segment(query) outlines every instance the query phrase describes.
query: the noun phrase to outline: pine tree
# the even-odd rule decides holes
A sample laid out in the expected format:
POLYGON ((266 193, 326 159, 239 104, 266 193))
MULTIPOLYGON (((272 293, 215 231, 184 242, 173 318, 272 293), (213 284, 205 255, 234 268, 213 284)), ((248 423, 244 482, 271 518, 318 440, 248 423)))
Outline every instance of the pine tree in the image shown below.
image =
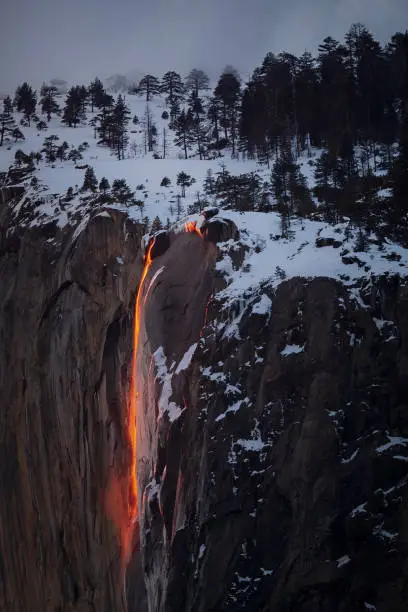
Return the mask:
POLYGON ((3 102, 3 111, 0 115, 0 147, 3 144, 5 136, 12 133, 16 127, 12 111, 12 105, 10 97, 6 97, 3 102))
POLYGON ((176 98, 175 98, 171 104, 170 107, 170 121, 169 126, 171 129, 175 129, 175 123, 181 112, 180 107, 180 100, 176 98))
POLYGON ((198 152, 200 160, 203 158, 205 146, 206 134, 206 128, 204 121, 205 112, 203 106, 202 100, 193 92, 192 92, 189 99, 189 110, 191 111, 191 115, 193 119, 192 124, 192 132, 194 135, 194 139, 198 152))
POLYGON ((7 113, 11 115, 13 114, 13 104, 11 99, 10 96, 6 96, 3 101, 3 112, 7 113))
POLYGON ((302 150, 307 147, 309 155, 311 155, 311 145, 314 144, 318 145, 320 143, 316 139, 316 134, 319 122, 317 109, 318 99, 318 74, 315 61, 310 52, 305 52, 298 60, 295 78, 297 95, 297 115, 300 145, 302 150))
POLYGON ((34 170, 34 166, 32 157, 23 152, 20 148, 15 153, 15 161, 17 165, 17 166, 22 167, 20 166, 25 165, 26 167, 24 170, 30 171, 34 170))
POLYGON ((72 149, 71 149, 67 156, 69 161, 70 160, 74 162, 75 165, 79 160, 83 159, 83 157, 81 153, 75 148, 74 148, 72 149))
POLYGON ((311 211, 312 207, 312 202, 305 178, 301 173, 299 166, 295 164, 289 140, 286 140, 282 145, 280 155, 276 160, 273 168, 271 180, 273 191, 279 208, 291 214, 295 212, 299 214, 305 214, 311 211))
POLYGON ((153 120, 153 116, 151 112, 150 105, 146 104, 145 112, 142 123, 144 136, 144 146, 145 154, 152 151, 156 143, 155 137, 157 134, 157 130, 154 124, 153 120))
POLYGON ((182 170, 177 176, 177 185, 181 187, 181 197, 185 197, 186 195, 186 187, 188 187, 192 185, 195 181, 196 180, 182 170))
POLYGON ((61 162, 65 160, 67 156, 67 151, 69 150, 69 146, 67 142, 63 140, 63 143, 57 148, 56 152, 56 156, 61 162))
POLYGON ((91 83, 88 89, 88 92, 90 100, 91 108, 91 112, 95 111, 93 107, 100 108, 103 106, 104 101, 104 97, 106 93, 103 86, 101 81, 97 76, 91 83))
POLYGON ((159 80, 155 76, 148 74, 143 77, 139 83, 138 90, 140 94, 144 94, 146 97, 146 102, 149 102, 153 96, 159 94, 161 89, 159 80))
POLYGON ((100 137, 99 144, 103 144, 108 146, 114 151, 119 159, 123 159, 128 141, 128 137, 127 126, 129 122, 130 112, 126 105, 123 97, 119 95, 115 105, 112 108, 107 106, 102 108, 100 113, 97 117, 95 128, 100 137), (96 126, 99 122, 98 128, 96 126))
POLYGON ((60 138, 56 135, 51 135, 44 139, 42 152, 44 152, 46 161, 49 163, 52 163, 56 161, 57 150, 58 148, 57 142, 60 138))
POLYGON ((92 191, 94 194, 96 191, 98 186, 98 182, 95 175, 94 169, 90 166, 88 166, 85 172, 83 185, 82 186, 81 190, 84 191, 92 191))
POLYGON ((320 74, 319 99, 320 129, 329 151, 337 156, 345 132, 350 130, 350 118, 348 110, 347 87, 349 80, 345 59, 348 51, 331 37, 327 37, 318 48, 319 52, 318 61, 320 74))
POLYGON ((26 81, 20 86, 16 90, 14 103, 18 112, 22 112, 29 125, 33 116, 35 113, 37 101, 37 94, 26 81))
POLYGON ((59 107, 55 99, 58 92, 57 88, 49 85, 43 84, 40 92, 41 98, 40 100, 42 113, 47 114, 47 121, 49 122, 51 118, 52 114, 55 114, 59 112, 59 107))
POLYGON ((112 111, 111 118, 111 130, 110 147, 114 149, 116 152, 118 159, 124 159, 124 155, 128 140, 127 126, 130 119, 130 110, 126 105, 123 97, 119 94, 117 101, 112 111))
POLYGON ((184 88, 182 80, 180 75, 174 71, 166 72, 162 79, 161 86, 161 91, 166 94, 166 103, 171 107, 176 101, 179 102, 183 97, 184 92, 184 88))
POLYGON ((170 178, 169 178, 165 176, 162 180, 159 186, 166 187, 170 186, 171 182, 170 178))
POLYGON ((187 76, 185 82, 185 86, 186 90, 193 93, 198 97, 200 92, 201 91, 209 89, 209 78, 203 70, 197 69, 194 68, 187 76))
POLYGON ((103 193, 105 194, 110 188, 110 185, 108 180, 106 177, 102 177, 102 178, 99 184, 99 190, 103 193))
POLYGON ((222 74, 214 91, 214 97, 219 103, 221 110, 221 124, 224 129, 224 135, 226 140, 230 139, 232 147, 232 155, 235 156, 235 148, 237 137, 237 127, 239 123, 239 108, 241 92, 240 91, 240 81, 235 70, 231 68, 226 68, 222 74))
POLYGON ((125 179, 115 179, 112 184, 112 196, 120 203, 127 206, 134 201, 134 194, 131 190, 127 184, 125 179))
POLYGON ((15 144, 17 141, 18 140, 25 140, 24 134, 21 131, 18 127, 15 127, 12 132, 11 134, 14 139, 15 144))
POLYGON ((219 150, 220 134, 220 107, 219 100, 213 97, 210 101, 208 108, 207 115, 210 122, 211 130, 211 137, 215 142, 215 148, 219 150))
POLYGON ((111 137, 112 119, 112 108, 114 104, 114 100, 112 96, 106 94, 103 98, 103 105, 100 110, 100 112, 96 118, 95 129, 98 134, 100 139, 97 143, 110 146, 111 137))
POLYGON ((183 148, 185 159, 187 159, 188 155, 188 150, 190 150, 194 135, 194 118, 190 108, 187 113, 183 110, 180 115, 175 122, 175 127, 176 135, 175 144, 183 148))
MULTIPOLYGON (((269 168, 269 160, 273 149, 277 155, 278 149, 278 137, 281 130, 281 122, 277 105, 278 97, 272 88, 274 81, 270 73, 274 70, 269 64, 268 69, 257 69, 243 93, 242 99, 239 132, 241 150, 246 150, 251 158, 257 156, 260 161, 266 162, 269 168)), ((276 62, 270 62, 274 67, 276 62)))
POLYGON ((84 93, 81 86, 74 86, 69 90, 63 111, 62 122, 66 124, 70 127, 76 127, 80 122, 85 120, 84 103, 84 93))
POLYGON ((86 111, 86 107, 89 95, 89 93, 87 87, 83 85, 80 85, 78 91, 81 104, 81 110, 84 117, 85 119, 86 111))
POLYGON ((151 229, 151 233, 153 233, 153 234, 163 229, 163 226, 158 216, 156 216, 153 221, 152 224, 151 229))
POLYGON ((397 106, 404 112, 408 112, 408 63, 407 59, 408 55, 408 30, 404 33, 398 32, 392 37, 390 42, 386 49, 386 54, 389 71, 389 80, 391 84, 392 92, 392 98, 397 102, 397 106))

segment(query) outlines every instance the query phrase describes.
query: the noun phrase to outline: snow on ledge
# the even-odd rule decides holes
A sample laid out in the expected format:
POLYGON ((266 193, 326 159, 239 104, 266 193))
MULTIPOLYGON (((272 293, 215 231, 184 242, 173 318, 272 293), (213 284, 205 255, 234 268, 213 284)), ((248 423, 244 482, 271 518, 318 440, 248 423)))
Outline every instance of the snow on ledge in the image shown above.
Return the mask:
POLYGON ((336 560, 338 569, 339 568, 347 564, 351 561, 351 559, 349 555, 345 555, 336 560))
POLYGON ((303 344, 303 346, 295 344, 290 344, 292 345, 286 345, 285 348, 279 353, 284 357, 294 354, 298 354, 305 351, 304 350, 305 346, 303 344))
POLYGON ((387 435, 388 441, 387 443, 376 448, 376 453, 380 454, 391 448, 396 446, 400 446, 404 447, 408 446, 408 438, 399 437, 395 437, 387 435))
POLYGON ((253 314, 264 315, 270 314, 270 313, 272 306, 272 302, 270 298, 265 294, 262 294, 261 298, 252 308, 252 312, 253 314))

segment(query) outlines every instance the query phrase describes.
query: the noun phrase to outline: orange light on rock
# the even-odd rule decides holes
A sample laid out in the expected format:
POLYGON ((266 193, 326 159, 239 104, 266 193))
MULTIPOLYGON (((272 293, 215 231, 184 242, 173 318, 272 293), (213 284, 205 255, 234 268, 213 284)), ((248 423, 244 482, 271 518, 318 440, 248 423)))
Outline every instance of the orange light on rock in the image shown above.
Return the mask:
POLYGON ((197 226, 197 222, 193 221, 192 221, 185 223, 185 231, 188 232, 192 233, 196 233, 201 237, 203 237, 201 230, 197 226))
POLYGON ((134 319, 133 350, 130 399, 125 428, 125 438, 129 453, 127 464, 123 474, 118 474, 112 468, 105 496, 105 507, 108 515, 115 525, 120 539, 123 571, 131 558, 134 531, 138 516, 138 502, 136 461, 137 401, 139 394, 137 387, 136 366, 140 332, 140 324, 142 305, 142 298, 147 275, 152 262, 151 252, 155 241, 151 242, 144 258, 144 267, 137 294, 134 319))

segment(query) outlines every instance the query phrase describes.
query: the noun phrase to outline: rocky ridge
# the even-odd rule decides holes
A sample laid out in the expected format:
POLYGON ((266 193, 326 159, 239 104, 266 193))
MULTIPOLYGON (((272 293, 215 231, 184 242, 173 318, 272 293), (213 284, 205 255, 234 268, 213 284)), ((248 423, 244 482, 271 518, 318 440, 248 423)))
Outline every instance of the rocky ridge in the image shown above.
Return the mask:
MULTIPOLYGON (((126 595, 122 588, 119 540, 101 502, 110 469, 125 477, 129 466, 125 423, 130 379, 134 301, 142 269, 140 246, 143 229, 118 210, 103 210, 90 215, 76 229, 49 224, 17 229, 3 202, 0 271, 4 292, 1 299, 1 390, 5 399, 0 432, 4 469, 0 471, 1 524, 0 539, 0 606, 12 610, 119 610, 160 612, 262 610, 284 611, 403 611, 407 600, 407 457, 408 439, 407 399, 407 281, 390 260, 389 272, 369 275, 362 265, 359 279, 284 277, 272 259, 263 281, 238 291, 236 280, 257 264, 251 254, 265 245, 248 241, 231 220, 215 220, 205 240, 196 232, 178 233, 157 254, 148 273, 136 378, 142 402, 137 417, 140 544, 135 539, 133 557, 126 573, 126 595)), ((317 245, 321 252, 341 247, 326 241, 317 245)))

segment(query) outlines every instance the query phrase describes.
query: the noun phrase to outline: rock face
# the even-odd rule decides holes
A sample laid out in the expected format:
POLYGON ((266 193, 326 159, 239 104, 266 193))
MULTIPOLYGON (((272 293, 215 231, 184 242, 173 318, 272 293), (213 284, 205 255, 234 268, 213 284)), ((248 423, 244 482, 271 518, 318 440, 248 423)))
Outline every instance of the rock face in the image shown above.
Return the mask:
MULTIPOLYGON (((75 230, 51 224, 16 230, 6 209, 7 193, 0 211, 0 425, 0 610, 15 612, 47 611, 146 612, 269 612, 405 612, 408 599, 408 285, 398 277, 379 277, 352 291, 334 280, 294 278, 274 289, 267 282, 247 299, 228 307, 220 291, 226 284, 215 263, 239 235, 233 223, 210 218, 202 230, 163 237, 142 285, 140 328, 136 359, 138 524, 124 587, 120 536, 108 515, 104 497, 112 473, 123 483, 129 478, 128 404, 132 364, 134 307, 137 288, 142 277, 141 228, 119 211, 107 210, 83 221, 75 230)), ((236 243, 229 256, 234 268, 242 266, 244 252, 236 243)), ((118 515, 126 515, 126 494, 122 492, 115 505, 118 515)))
POLYGON ((0 380, 1 398, 0 435, 0 609, 9 611, 66 610, 125 610, 118 539, 103 507, 103 495, 110 466, 122 474, 127 468, 127 452, 123 429, 131 361, 133 305, 141 270, 140 246, 141 229, 123 214, 113 211, 97 215, 87 223, 83 222, 75 231, 68 227, 63 231, 54 226, 28 228, 18 234, 3 224, 0 249, 0 380))
MULTIPOLYGON (((359 305, 340 283, 326 279, 284 281, 275 292, 264 286, 257 303, 228 317, 216 297, 210 303, 207 324, 200 339, 193 333, 188 342, 199 342, 186 371, 172 379, 173 393, 169 399, 185 407, 168 418, 157 409, 166 379, 154 358, 143 365, 145 403, 138 430, 145 443, 140 455, 139 482, 143 492, 141 535, 149 611, 316 611, 405 611, 408 598, 408 517, 407 510, 408 412, 407 408, 408 344, 408 287, 399 280, 384 277, 362 288, 359 305), (261 305, 264 300, 274 303, 269 313, 261 305)), ((173 303, 171 332, 159 326, 160 314, 171 303, 172 288, 165 281, 154 297, 155 314, 147 315, 146 329, 153 351, 162 344, 170 360, 178 364, 183 352, 172 353, 175 341, 187 326, 173 313, 185 303, 173 303), (158 325, 149 327, 150 315, 158 325)))
POLYGON ((216 253, 215 245, 202 239, 197 233, 188 233, 180 236, 163 256, 154 261, 149 275, 152 285, 147 284, 147 295, 143 315, 143 328, 139 344, 137 378, 140 390, 140 400, 137 410, 137 434, 139 497, 142 501, 140 521, 141 540, 147 591, 150 610, 167 609, 167 600, 172 587, 171 573, 176 570, 169 554, 170 543, 182 526, 183 511, 179 512, 182 501, 175 498, 179 492, 177 479, 182 476, 180 469, 184 419, 190 409, 186 395, 190 386, 185 374, 205 320, 205 310, 212 291, 216 253))

